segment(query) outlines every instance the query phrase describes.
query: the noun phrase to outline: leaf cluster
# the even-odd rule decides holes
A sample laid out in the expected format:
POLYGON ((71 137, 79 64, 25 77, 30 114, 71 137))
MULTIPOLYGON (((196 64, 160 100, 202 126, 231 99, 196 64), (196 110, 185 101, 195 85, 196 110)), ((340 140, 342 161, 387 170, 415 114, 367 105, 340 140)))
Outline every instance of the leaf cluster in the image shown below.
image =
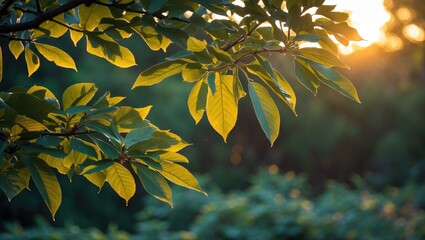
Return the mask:
POLYGON ((189 145, 177 135, 169 131, 161 130, 146 119, 151 107, 139 108, 118 105, 125 97, 113 97, 107 92, 98 98, 94 99, 97 89, 93 83, 79 83, 71 86, 65 90, 61 102, 46 87, 34 86, 28 89, 16 88, 0 93, 0 135, 1 139, 0 176, 0 187, 10 200, 28 186, 31 178, 54 217, 62 199, 61 190, 55 171, 68 176, 70 180, 76 175, 85 177, 88 181, 97 186, 100 190, 106 182, 127 202, 136 193, 136 177, 140 180, 146 191, 156 198, 172 205, 172 193, 166 179, 176 184, 204 193, 191 173, 180 164, 189 162, 187 158, 177 152, 189 145), (32 104, 22 105, 28 101, 32 104))

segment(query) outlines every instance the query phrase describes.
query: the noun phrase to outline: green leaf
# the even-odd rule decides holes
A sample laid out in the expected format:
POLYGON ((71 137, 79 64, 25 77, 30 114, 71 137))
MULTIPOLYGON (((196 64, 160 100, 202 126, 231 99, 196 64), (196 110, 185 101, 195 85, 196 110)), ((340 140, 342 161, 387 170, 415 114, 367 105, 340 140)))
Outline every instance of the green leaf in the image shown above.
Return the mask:
POLYGON ((248 87, 250 97, 258 120, 264 132, 272 145, 278 136, 280 129, 280 115, 278 109, 275 104, 273 100, 267 91, 267 89, 260 84, 253 82, 249 82, 248 87))
POLYGON ((60 158, 64 158, 66 155, 62 149, 52 148, 44 146, 40 144, 33 143, 29 143, 27 144, 23 144, 22 143, 21 148, 28 152, 37 153, 42 153, 55 157, 60 158))
POLYGON ((9 48, 12 54, 14 55, 15 59, 19 59, 18 58, 23 51, 24 51, 24 47, 21 41, 15 41, 13 40, 9 42, 9 48))
POLYGON ((208 120, 213 128, 222 136, 225 142, 230 131, 232 130, 236 123, 238 113, 238 109, 233 93, 233 75, 219 75, 219 78, 215 78, 215 84, 217 87, 217 92, 213 95, 211 91, 208 91, 206 111, 208 120))
POLYGON ((160 63, 149 68, 141 73, 136 80, 132 88, 133 89, 137 87, 144 86, 150 86, 158 83, 169 77, 177 74, 181 72, 184 68, 186 64, 186 63, 176 60, 178 61, 168 61, 160 63))
POLYGON ((312 61, 307 61, 308 65, 309 65, 317 72, 316 76, 318 77, 321 82, 332 88, 341 94, 359 103, 361 103, 357 93, 357 91, 353 84, 344 76, 335 70, 331 68, 325 66, 312 61))
POLYGON ((33 95, 25 93, 14 93, 6 100, 6 104, 17 111, 18 113, 41 123, 47 118, 48 114, 58 109, 46 101, 39 98, 33 95))
POLYGON ((133 156, 141 154, 145 154, 149 152, 162 151, 171 151, 176 152, 180 150, 189 145, 185 142, 177 135, 167 131, 157 131, 152 134, 152 137, 148 140, 140 142, 134 144, 128 148, 128 155, 133 156))
POLYGON ((127 68, 136 65, 135 59, 133 54, 129 49, 122 46, 117 43, 110 37, 104 34, 86 33, 87 47, 87 52, 96 56, 103 58, 109 62, 119 67, 123 68, 127 68))
POLYGON ((302 56, 308 59, 329 67, 338 67, 345 68, 349 69, 349 67, 336 56, 332 53, 324 49, 318 48, 303 48, 299 49, 299 51, 302 56))
POLYGON ((49 166, 43 161, 37 158, 33 157, 26 156, 22 158, 27 166, 31 173, 31 177, 36 186, 43 198, 46 204, 52 215, 53 219, 61 203, 62 198, 62 194, 60 186, 55 174, 49 166))
POLYGON ((65 68, 75 69, 73 70, 77 71, 76 66, 74 61, 67 53, 60 49, 56 47, 50 45, 38 43, 34 43, 35 46, 41 55, 43 55, 48 61, 52 61, 53 62, 58 66, 65 68))
POLYGON ((236 104, 237 104, 239 100, 245 96, 246 96, 246 94, 240 81, 239 76, 239 69, 237 68, 235 68, 233 72, 233 92, 235 99, 236 104))
POLYGON ((87 166, 86 166, 80 174, 82 175, 95 173, 106 169, 110 167, 114 164, 114 161, 110 160, 101 160, 87 166))
POLYGON ((136 188, 135 182, 133 177, 130 171, 119 163, 114 162, 112 166, 107 169, 106 175, 106 179, 117 194, 121 197, 126 200, 126 206, 128 206, 128 202, 131 197, 135 194, 136 188))
POLYGON ((25 47, 25 59, 27 67, 28 73, 28 77, 29 77, 39 68, 40 64, 39 58, 29 47, 25 47))
POLYGON ((271 89, 272 89, 275 94, 296 114, 295 108, 296 106, 296 98, 295 93, 289 83, 284 79, 282 75, 275 70, 272 71, 276 79, 274 81, 270 76, 270 75, 261 65, 257 64, 252 64, 247 67, 248 72, 257 76, 271 89), (277 82, 279 85, 276 84, 276 80, 277 82))
POLYGON ((179 165, 174 163, 160 162, 160 163, 163 168, 163 170, 159 171, 160 174, 170 181, 174 183, 183 187, 198 191, 206 195, 207 195, 205 191, 201 189, 195 177, 185 168, 179 165))
POLYGON ((126 136, 124 140, 124 144, 125 143, 127 148, 131 146, 136 143, 140 142, 145 141, 151 138, 153 133, 157 130, 156 129, 150 126, 146 125, 145 127, 136 129, 129 132, 126 136))
POLYGON ((314 73, 314 72, 309 66, 305 64, 305 62, 298 60, 300 59, 295 59, 294 63, 295 69, 294 68, 295 75, 298 81, 305 87, 315 95, 317 94, 317 90, 320 85, 320 83, 317 77, 314 73))
POLYGON ((199 80, 193 87, 189 95, 188 100, 188 108, 190 113, 196 124, 202 119, 206 107, 207 101, 208 90, 208 86, 205 81, 206 80, 199 80))
POLYGON ((133 164, 133 168, 137 174, 143 186, 147 192, 156 198, 160 200, 169 204, 172 206, 172 192, 168 184, 164 178, 157 172, 149 169, 149 168, 137 163, 133 164))
POLYGON ((66 110, 71 107, 76 106, 83 106, 87 104, 94 96, 97 90, 97 89, 93 83, 79 83, 71 86, 66 89, 63 94, 63 109, 66 110))
POLYGON ((113 18, 113 17, 108 7, 101 5, 93 3, 88 5, 83 4, 79 5, 78 10, 79 15, 80 19, 80 23, 83 29, 87 30, 87 31, 91 32, 97 27, 98 27, 102 18, 113 18))
POLYGON ((16 163, 12 166, 8 161, 3 161, 0 166, 0 187, 7 197, 10 202, 16 195, 18 195, 24 188, 28 188, 29 181, 30 177, 30 173, 28 169, 23 165, 16 163))
POLYGON ((70 146, 73 150, 87 155, 95 159, 99 159, 100 155, 99 154, 99 150, 96 145, 93 144, 89 142, 76 138, 72 138, 70 141, 70 146))
POLYGON ((121 149, 116 149, 112 144, 98 138, 92 137, 91 138, 94 142, 100 149, 104 155, 105 155, 110 159, 117 159, 119 156, 119 152, 117 152, 121 149))
POLYGON ((218 73, 209 73, 207 80, 209 88, 210 88, 213 95, 216 93, 216 82, 215 84, 216 78, 220 78, 220 74, 218 73))

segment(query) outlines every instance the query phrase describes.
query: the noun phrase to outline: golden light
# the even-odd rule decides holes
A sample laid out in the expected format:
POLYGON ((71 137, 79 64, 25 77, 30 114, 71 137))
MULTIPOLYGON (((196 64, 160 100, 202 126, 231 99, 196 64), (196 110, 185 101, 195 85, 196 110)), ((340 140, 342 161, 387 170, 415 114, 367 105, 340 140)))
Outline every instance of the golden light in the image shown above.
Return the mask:
POLYGON ((415 24, 409 24, 403 28, 403 35, 410 41, 414 43, 419 43, 424 41, 425 39, 425 33, 424 29, 415 24))
POLYGON ((386 51, 390 52, 394 52, 400 50, 404 47, 404 44, 401 38, 396 35, 392 34, 388 34, 384 42, 383 40, 382 43, 380 43, 385 49, 386 51))
POLYGON ((412 11, 408 8, 403 7, 403 8, 398 9, 396 13, 397 18, 401 21, 405 23, 409 22, 413 19, 414 15, 412 11))
POLYGON ((352 43, 347 47, 341 47, 341 52, 344 54, 348 54, 352 53, 355 49, 359 49, 367 47, 373 44, 381 41, 386 38, 383 29, 385 25, 391 18, 390 14, 386 10, 384 6, 384 0, 361 0, 351 1, 331 0, 327 0, 324 4, 333 4, 337 5, 336 10, 350 13, 350 18, 349 22, 351 26, 357 29, 361 37, 366 40, 360 42, 352 43))

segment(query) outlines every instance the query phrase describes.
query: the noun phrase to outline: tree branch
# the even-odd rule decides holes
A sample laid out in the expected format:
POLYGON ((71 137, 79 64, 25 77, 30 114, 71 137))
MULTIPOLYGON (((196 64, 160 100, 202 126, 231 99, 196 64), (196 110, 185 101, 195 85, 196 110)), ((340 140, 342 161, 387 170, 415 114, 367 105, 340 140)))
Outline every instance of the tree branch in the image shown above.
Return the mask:
POLYGON ((41 136, 51 136, 68 137, 77 135, 81 135, 97 133, 96 131, 90 131, 76 132, 72 132, 72 131, 70 132, 53 133, 48 132, 42 133, 41 132, 41 136))
POLYGON ((0 33, 6 33, 15 32, 32 29, 36 28, 46 20, 50 20, 58 15, 59 15, 68 11, 82 4, 88 4, 92 2, 92 0, 70 0, 72 1, 68 1, 64 4, 50 11, 41 13, 35 18, 33 20, 25 22, 12 24, 8 24, 0 25, 0 33))

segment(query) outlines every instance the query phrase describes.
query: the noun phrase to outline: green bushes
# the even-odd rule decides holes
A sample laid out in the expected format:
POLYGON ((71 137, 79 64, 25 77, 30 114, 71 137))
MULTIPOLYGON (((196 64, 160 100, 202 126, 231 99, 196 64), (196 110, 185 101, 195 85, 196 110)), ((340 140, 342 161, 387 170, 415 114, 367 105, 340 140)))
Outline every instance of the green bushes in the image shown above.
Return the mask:
POLYGON ((142 215, 142 219, 137 231, 147 239, 153 238, 168 239, 420 239, 425 237, 425 215, 423 211, 414 207, 414 203, 421 197, 415 194, 425 188, 413 185, 400 189, 393 188, 381 193, 369 191, 362 181, 356 178, 357 187, 351 190, 338 183, 330 182, 323 193, 317 197, 312 196, 311 192, 304 176, 296 176, 292 173, 281 175, 263 172, 254 177, 252 186, 246 190, 225 194, 215 191, 209 191, 212 197, 207 198, 178 191, 175 195, 176 208, 172 210, 150 201, 142 215))
MULTIPOLYGON (((425 187, 414 184, 409 184, 402 188, 389 188, 383 192, 375 192, 369 189, 366 183, 359 177, 353 178, 354 188, 350 189, 337 182, 329 182, 323 193, 313 197, 305 176, 296 176, 291 172, 284 175, 262 172, 252 178, 252 185, 243 191, 224 193, 212 186, 207 187, 210 196, 206 197, 198 193, 176 189, 174 196, 174 209, 151 198, 146 198, 147 203, 144 211, 138 214, 139 221, 133 235, 113 229, 103 233, 95 229, 82 230, 74 226, 67 227, 63 229, 54 229, 45 224, 38 224, 37 228, 24 231, 15 225, 8 228, 8 234, 0 234, 0 239, 191 239, 354 239, 425 239, 425 214, 423 210, 423 194, 425 187)), ((205 187, 210 181, 207 177, 199 178, 205 187)))

